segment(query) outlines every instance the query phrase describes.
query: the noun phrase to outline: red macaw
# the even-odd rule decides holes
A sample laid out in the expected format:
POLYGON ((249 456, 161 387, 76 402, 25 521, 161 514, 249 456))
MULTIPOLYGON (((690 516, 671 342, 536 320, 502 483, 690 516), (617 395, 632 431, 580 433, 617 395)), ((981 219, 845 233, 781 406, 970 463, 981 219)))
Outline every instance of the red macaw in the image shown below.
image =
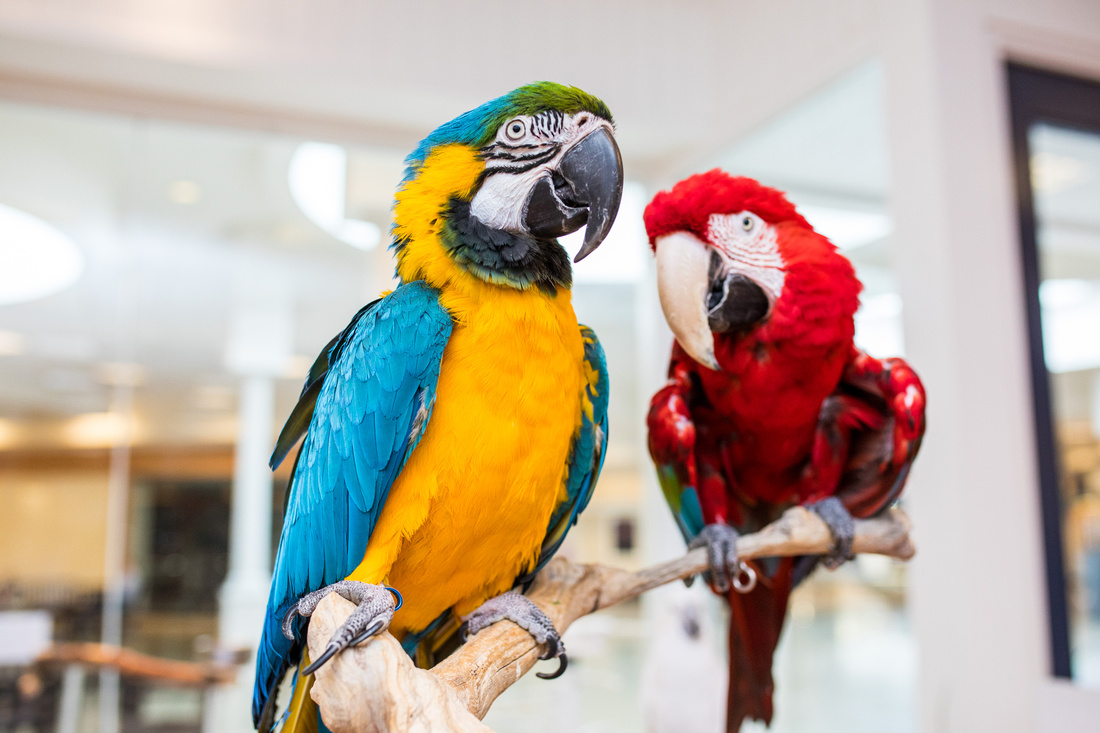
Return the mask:
POLYGON ((919 378, 902 359, 875 359, 853 346, 854 322, 861 285, 850 262, 803 218, 781 192, 717 169, 689 178, 658 194, 645 210, 645 225, 656 255, 660 302, 675 337, 667 384, 653 397, 648 416, 649 446, 666 497, 690 546, 707 546, 712 588, 727 598, 731 609, 728 731, 737 732, 745 716, 770 722, 773 713, 771 664, 792 587, 813 570, 820 557, 737 561, 737 535, 761 529, 793 504, 805 505, 818 513, 831 528, 836 545, 824 563, 833 568, 850 557, 854 517, 868 518, 891 506, 901 492, 925 430, 925 393, 919 378))

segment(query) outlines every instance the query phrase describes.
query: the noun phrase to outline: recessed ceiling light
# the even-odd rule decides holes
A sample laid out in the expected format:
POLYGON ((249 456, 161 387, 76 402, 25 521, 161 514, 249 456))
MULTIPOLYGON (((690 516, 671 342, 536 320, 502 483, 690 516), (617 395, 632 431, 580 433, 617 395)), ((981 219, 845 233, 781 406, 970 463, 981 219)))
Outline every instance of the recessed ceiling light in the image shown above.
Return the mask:
POLYGON ((367 250, 375 248, 381 240, 381 229, 375 223, 346 217, 347 153, 342 146, 317 142, 304 142, 297 147, 291 159, 288 171, 288 183, 292 196, 302 213, 320 228, 332 236, 358 249, 367 250))
POLYGON ((168 196, 169 200, 178 205, 193 205, 199 203, 203 196, 203 190, 200 184, 192 180, 183 179, 179 179, 170 183, 168 189, 168 196))
POLYGON ((26 212, 0 204, 0 305, 31 301, 57 293, 69 287, 79 279, 84 267, 84 258, 80 250, 69 237, 48 223, 26 212))
POLYGON ((13 356, 25 353, 25 340, 22 334, 10 331, 0 331, 0 355, 13 356))
POLYGON ((109 447, 133 442, 133 422, 119 413, 111 412, 81 414, 70 419, 65 426, 64 435, 67 443, 75 447, 109 447))

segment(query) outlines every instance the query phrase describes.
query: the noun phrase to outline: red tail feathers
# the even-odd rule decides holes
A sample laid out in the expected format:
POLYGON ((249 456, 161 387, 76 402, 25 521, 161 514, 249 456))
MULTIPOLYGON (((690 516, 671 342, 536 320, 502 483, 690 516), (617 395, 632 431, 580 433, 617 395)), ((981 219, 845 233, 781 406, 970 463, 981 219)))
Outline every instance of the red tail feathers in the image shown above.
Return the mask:
POLYGON ((728 733, 737 733, 744 718, 758 719, 770 724, 773 712, 773 695, 774 685, 771 671, 774 652, 779 640, 791 587, 793 559, 783 558, 773 576, 769 577, 756 567, 759 581, 753 590, 743 595, 732 589, 728 595, 730 610, 729 658, 730 664, 727 723, 728 733))

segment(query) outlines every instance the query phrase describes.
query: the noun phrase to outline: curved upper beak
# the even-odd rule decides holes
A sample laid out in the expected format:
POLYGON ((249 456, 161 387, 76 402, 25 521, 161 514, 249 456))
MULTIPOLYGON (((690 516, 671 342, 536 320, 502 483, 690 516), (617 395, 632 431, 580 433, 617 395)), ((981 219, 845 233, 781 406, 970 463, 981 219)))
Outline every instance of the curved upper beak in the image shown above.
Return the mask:
POLYGON ((676 232, 659 238, 656 242, 657 274, 660 301, 667 320, 681 346, 698 362, 714 370, 720 369, 716 358, 713 334, 737 332, 754 327, 767 317, 771 309, 771 301, 761 286, 749 277, 737 271, 717 250, 710 248, 696 236, 687 232, 676 232))
POLYGON ((577 142, 566 152, 551 175, 540 178, 529 194, 525 207, 524 220, 529 232, 538 237, 554 238, 568 234, 587 224, 584 243, 574 261, 578 262, 597 248, 607 235, 615 219, 622 195, 623 175, 621 155, 609 128, 601 126, 577 142))
POLYGON ((692 358, 711 369, 718 370, 719 366, 715 356, 713 335, 709 327, 706 300, 708 286, 709 254, 703 241, 689 232, 675 232, 656 239, 657 284, 660 303, 668 323, 676 339, 692 358))

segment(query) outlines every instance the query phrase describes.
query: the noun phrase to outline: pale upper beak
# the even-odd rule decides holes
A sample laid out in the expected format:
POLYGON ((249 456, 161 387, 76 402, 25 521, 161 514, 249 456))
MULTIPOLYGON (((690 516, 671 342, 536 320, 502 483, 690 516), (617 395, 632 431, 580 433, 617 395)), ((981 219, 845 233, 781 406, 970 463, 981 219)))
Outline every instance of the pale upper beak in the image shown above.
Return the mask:
POLYGON ((694 360, 714 370, 718 370, 719 366, 715 357, 713 335, 708 325, 706 302, 708 282, 709 255, 705 244, 696 236, 687 232, 676 232, 657 238, 655 242, 658 292, 662 309, 675 338, 694 360))
POLYGON ((714 333, 729 333, 751 328, 766 318, 771 308, 771 301, 759 284, 741 272, 730 261, 693 234, 681 231, 662 236, 655 242, 659 298, 666 318, 677 340, 693 359, 713 370, 721 369, 715 354, 714 333))

